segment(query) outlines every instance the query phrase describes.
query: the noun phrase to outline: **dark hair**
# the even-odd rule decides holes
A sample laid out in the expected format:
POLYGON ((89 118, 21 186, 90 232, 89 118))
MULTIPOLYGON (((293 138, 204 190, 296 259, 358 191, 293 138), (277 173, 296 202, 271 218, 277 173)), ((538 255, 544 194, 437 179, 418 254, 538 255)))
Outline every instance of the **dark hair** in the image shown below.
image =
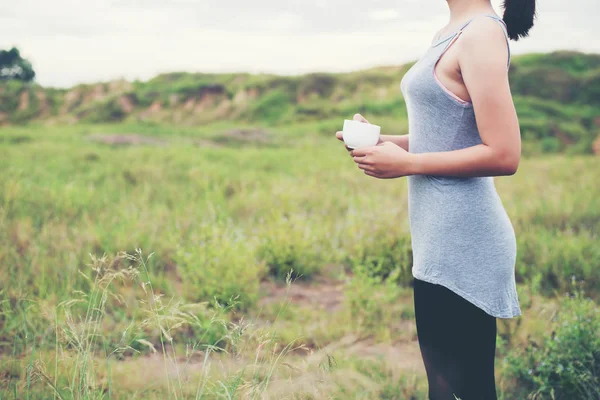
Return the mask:
POLYGON ((536 0, 504 0, 503 6, 504 12, 503 19, 506 24, 509 37, 513 40, 528 36, 529 31, 533 25, 536 17, 536 0))

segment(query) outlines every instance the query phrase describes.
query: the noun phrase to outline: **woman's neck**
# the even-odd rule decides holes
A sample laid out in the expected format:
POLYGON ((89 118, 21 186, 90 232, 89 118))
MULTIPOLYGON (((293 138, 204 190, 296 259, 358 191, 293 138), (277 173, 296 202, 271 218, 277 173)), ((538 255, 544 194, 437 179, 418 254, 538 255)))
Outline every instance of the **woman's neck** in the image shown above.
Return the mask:
POLYGON ((450 11, 450 22, 459 21, 463 21, 478 14, 491 13, 495 13, 490 0, 446 0, 450 11))

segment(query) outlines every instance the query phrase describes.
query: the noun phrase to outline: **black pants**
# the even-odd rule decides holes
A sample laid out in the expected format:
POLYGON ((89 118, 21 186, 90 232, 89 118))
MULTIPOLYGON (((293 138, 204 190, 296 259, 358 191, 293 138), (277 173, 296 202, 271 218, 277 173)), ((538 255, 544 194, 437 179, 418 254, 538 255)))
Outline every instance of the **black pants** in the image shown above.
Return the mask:
POLYGON ((466 300, 443 286, 414 279, 414 302, 418 339, 429 383, 429 400, 493 400, 497 399, 494 376, 494 365, 496 342, 496 319, 466 300))

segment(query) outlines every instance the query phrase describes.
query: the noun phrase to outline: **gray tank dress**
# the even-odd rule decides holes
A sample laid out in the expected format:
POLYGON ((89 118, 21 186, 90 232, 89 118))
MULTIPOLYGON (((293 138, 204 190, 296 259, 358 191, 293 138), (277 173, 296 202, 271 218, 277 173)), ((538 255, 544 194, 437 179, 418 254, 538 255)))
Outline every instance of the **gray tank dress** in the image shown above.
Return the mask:
MULTIPOLYGON (((416 279, 444 286, 494 317, 511 318, 521 314, 515 283, 516 242, 513 227, 496 190, 493 177, 457 177, 426 175, 408 176, 408 204, 413 254, 412 274, 416 279)), ((444 88, 434 75, 434 67, 441 56, 473 19, 470 19, 456 32, 433 42, 430 47, 403 77, 400 85, 407 107, 409 127, 409 152, 416 153, 451 151, 466 148, 482 143, 479 133, 472 103, 463 101, 444 88)), ((508 35, 503 21, 496 16, 485 14, 476 18, 489 17, 499 22, 503 28, 508 44, 508 35)), ((510 66, 510 52, 507 60, 510 66)))

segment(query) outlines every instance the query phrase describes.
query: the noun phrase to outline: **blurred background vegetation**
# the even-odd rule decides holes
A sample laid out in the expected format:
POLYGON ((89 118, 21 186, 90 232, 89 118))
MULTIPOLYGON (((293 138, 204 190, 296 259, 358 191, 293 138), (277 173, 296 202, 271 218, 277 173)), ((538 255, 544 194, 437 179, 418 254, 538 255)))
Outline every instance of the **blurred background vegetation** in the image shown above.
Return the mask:
MULTIPOLYGON (((413 319, 411 283, 411 254, 405 180, 378 181, 359 172, 333 134, 357 111, 381 126, 386 134, 407 134, 406 110, 398 83, 411 64, 339 74, 318 73, 298 76, 178 73, 163 74, 146 82, 115 81, 58 89, 39 87, 23 67, 29 64, 13 53, 0 70, 0 169, 0 398, 118 398, 425 399, 426 388, 413 319)), ((600 399, 600 156, 600 77, 600 55, 569 52, 515 56, 509 75, 521 126, 525 157, 516 176, 496 178, 497 188, 518 235, 517 282, 524 316, 499 322, 498 385, 501 399, 600 399)))
MULTIPOLYGON (((202 126, 225 120, 238 123, 286 127, 300 122, 319 122, 323 128, 319 133, 327 135, 339 125, 340 116, 361 112, 387 122, 385 126, 389 134, 404 134, 407 128, 404 101, 398 87, 400 80, 411 64, 338 74, 320 73, 297 76, 234 74, 171 73, 160 75, 146 82, 116 81, 79 86, 69 89, 44 88, 18 79, 6 82, 0 90, 0 123, 20 124, 45 121, 54 124, 135 122, 149 124, 174 124, 180 126, 202 126)), ((526 153, 558 153, 588 154, 593 152, 593 143, 600 134, 600 123, 597 110, 600 106, 600 55, 563 51, 544 54, 531 54, 514 57, 510 71, 511 88, 519 116, 526 153)))

